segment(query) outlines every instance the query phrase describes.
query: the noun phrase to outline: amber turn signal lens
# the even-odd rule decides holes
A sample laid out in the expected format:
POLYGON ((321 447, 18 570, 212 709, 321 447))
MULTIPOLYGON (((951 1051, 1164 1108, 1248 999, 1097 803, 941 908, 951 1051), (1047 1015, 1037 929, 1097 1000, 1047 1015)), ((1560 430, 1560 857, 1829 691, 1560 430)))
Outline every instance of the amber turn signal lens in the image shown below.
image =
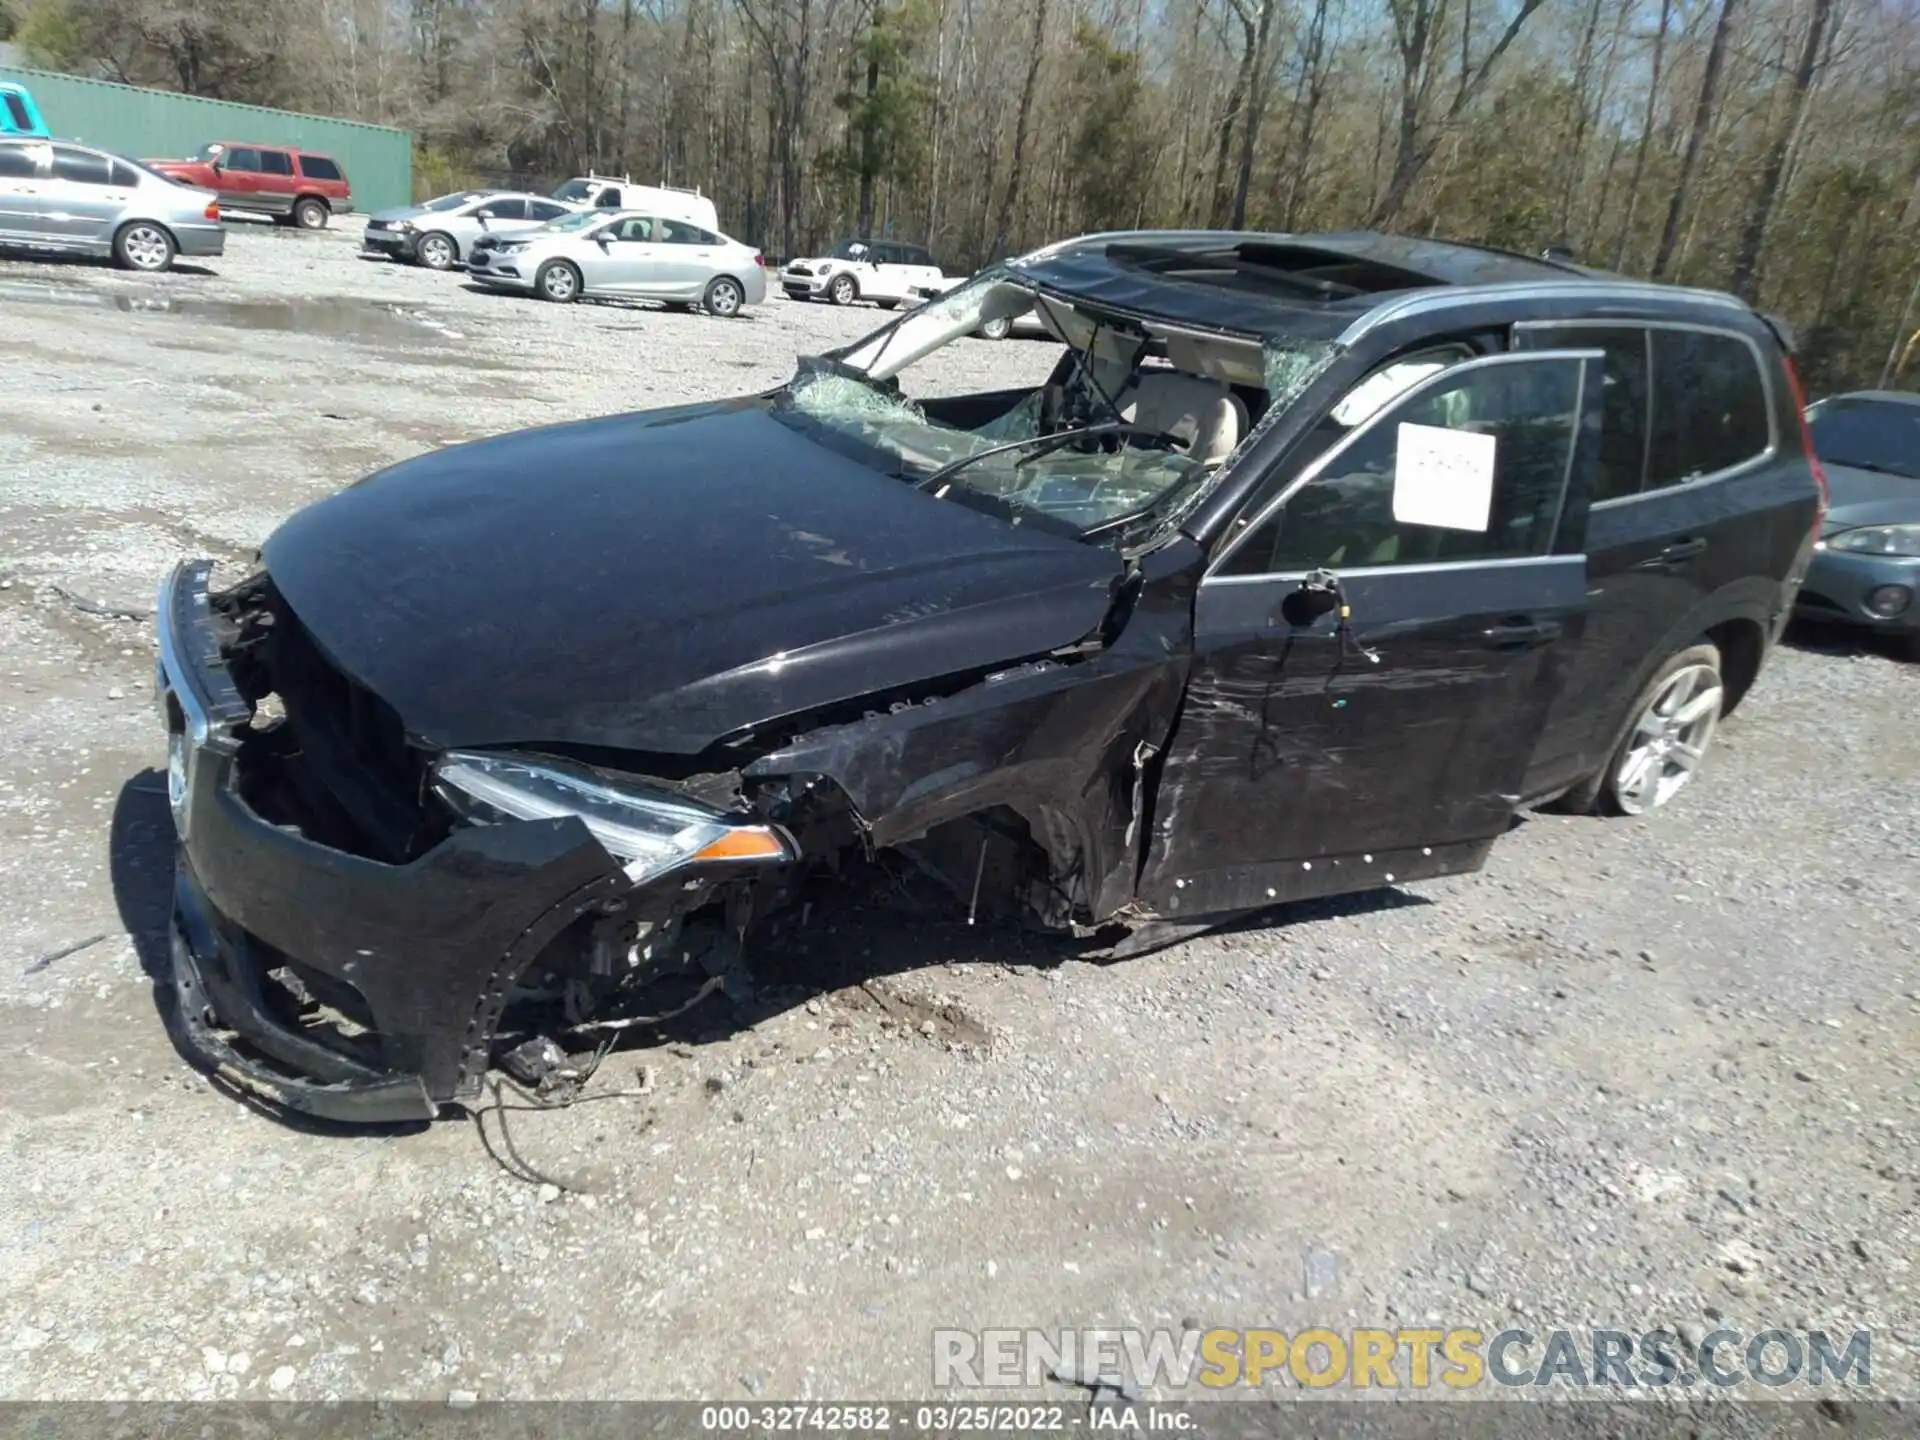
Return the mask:
POLYGON ((725 835, 699 850, 691 858, 692 862, 761 859, 786 859, 787 851, 785 845, 771 830, 755 827, 742 827, 729 830, 725 835))

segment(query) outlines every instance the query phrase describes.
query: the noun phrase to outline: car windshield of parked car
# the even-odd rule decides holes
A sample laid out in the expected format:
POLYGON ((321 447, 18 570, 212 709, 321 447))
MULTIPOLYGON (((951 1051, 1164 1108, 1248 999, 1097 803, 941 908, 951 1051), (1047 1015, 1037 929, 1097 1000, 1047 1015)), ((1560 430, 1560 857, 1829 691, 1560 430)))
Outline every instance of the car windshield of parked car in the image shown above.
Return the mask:
POLYGON ((209 164, 217 160, 226 148, 222 143, 213 142, 204 145, 195 152, 193 158, 196 162, 209 164))
POLYGON ((870 255, 870 247, 866 242, 855 239, 848 239, 841 242, 829 252, 829 258, 854 261, 865 259, 870 255))
POLYGON ((594 192, 594 187, 588 180, 576 178, 565 182, 552 192, 551 198, 563 201, 578 202, 588 200, 594 192))
POLYGON ((1837 398, 1813 406, 1808 417, 1816 452, 1824 463, 1920 479, 1920 402, 1911 403, 1837 398))
POLYGON ((1269 377, 1275 373, 1267 350, 1250 340, 1197 336, 1149 322, 1117 323, 1027 287, 1006 267, 996 267, 848 347, 807 363, 773 403, 775 417, 819 442, 945 499, 1064 533, 1133 535, 1141 524, 1156 528, 1198 498, 1265 411, 1269 377), (1056 340, 1054 372, 1041 385, 919 399, 920 387, 900 375, 951 346, 974 345, 981 325, 1031 311, 1038 313, 1056 340))
POLYGON ((445 195, 426 202, 421 208, 427 212, 442 213, 458 209, 466 205, 485 198, 486 192, 458 192, 445 195))
POLYGON ((537 228, 544 232, 577 232, 605 224, 610 218, 605 210, 574 212, 546 222, 537 228))

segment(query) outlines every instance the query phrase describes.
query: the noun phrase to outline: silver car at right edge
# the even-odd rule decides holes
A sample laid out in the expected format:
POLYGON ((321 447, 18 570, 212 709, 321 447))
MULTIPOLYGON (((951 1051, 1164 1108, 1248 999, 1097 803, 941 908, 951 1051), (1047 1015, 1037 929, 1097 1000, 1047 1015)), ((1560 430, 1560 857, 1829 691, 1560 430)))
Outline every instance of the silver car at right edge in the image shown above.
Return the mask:
POLYGON ((629 211, 590 211, 564 217, 538 229, 473 252, 467 272, 474 282, 489 289, 527 293, 562 304, 586 297, 651 300, 682 307, 698 305, 715 316, 730 317, 765 300, 767 284, 761 251, 683 220, 629 211))
POLYGON ((1813 442, 1829 484, 1830 507, 1797 602, 1796 612, 1805 619, 1860 627, 1892 636, 1909 659, 1920 660, 1920 392, 1866 391, 1836 395, 1819 401, 1806 411, 1813 442))

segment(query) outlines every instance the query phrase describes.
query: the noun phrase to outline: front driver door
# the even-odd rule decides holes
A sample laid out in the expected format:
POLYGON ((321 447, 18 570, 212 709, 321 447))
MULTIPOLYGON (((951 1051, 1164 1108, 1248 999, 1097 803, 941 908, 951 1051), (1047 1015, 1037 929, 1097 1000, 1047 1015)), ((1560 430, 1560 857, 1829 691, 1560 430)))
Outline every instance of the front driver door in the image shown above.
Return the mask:
POLYGON ((1288 454, 1277 499, 1235 531, 1196 592, 1194 651, 1188 690, 1157 787, 1139 898, 1160 914, 1189 919, 1476 868, 1511 819, 1534 742, 1558 680, 1562 642, 1577 640, 1587 597, 1579 540, 1598 431, 1602 362, 1598 351, 1484 357, 1434 373, 1367 419, 1335 409, 1315 435, 1338 437, 1314 455, 1288 454), (1333 571, 1346 604, 1308 620, 1290 599, 1315 571, 1333 571))
POLYGON ((578 247, 585 285, 588 292, 627 295, 650 293, 656 282, 659 246, 653 243, 655 221, 645 217, 630 216, 612 221, 593 234, 591 245, 578 247))

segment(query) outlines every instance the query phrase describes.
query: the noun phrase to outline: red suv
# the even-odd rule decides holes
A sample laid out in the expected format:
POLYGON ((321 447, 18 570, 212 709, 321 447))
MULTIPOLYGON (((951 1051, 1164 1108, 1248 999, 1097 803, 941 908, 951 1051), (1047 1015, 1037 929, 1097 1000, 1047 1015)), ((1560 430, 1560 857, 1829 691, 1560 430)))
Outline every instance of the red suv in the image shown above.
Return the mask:
POLYGON ((343 170, 333 158, 311 152, 247 143, 215 142, 204 145, 192 159, 148 161, 149 167, 181 183, 217 191, 223 208, 269 214, 276 223, 297 225, 306 229, 323 229, 331 215, 352 211, 351 190, 343 170))

